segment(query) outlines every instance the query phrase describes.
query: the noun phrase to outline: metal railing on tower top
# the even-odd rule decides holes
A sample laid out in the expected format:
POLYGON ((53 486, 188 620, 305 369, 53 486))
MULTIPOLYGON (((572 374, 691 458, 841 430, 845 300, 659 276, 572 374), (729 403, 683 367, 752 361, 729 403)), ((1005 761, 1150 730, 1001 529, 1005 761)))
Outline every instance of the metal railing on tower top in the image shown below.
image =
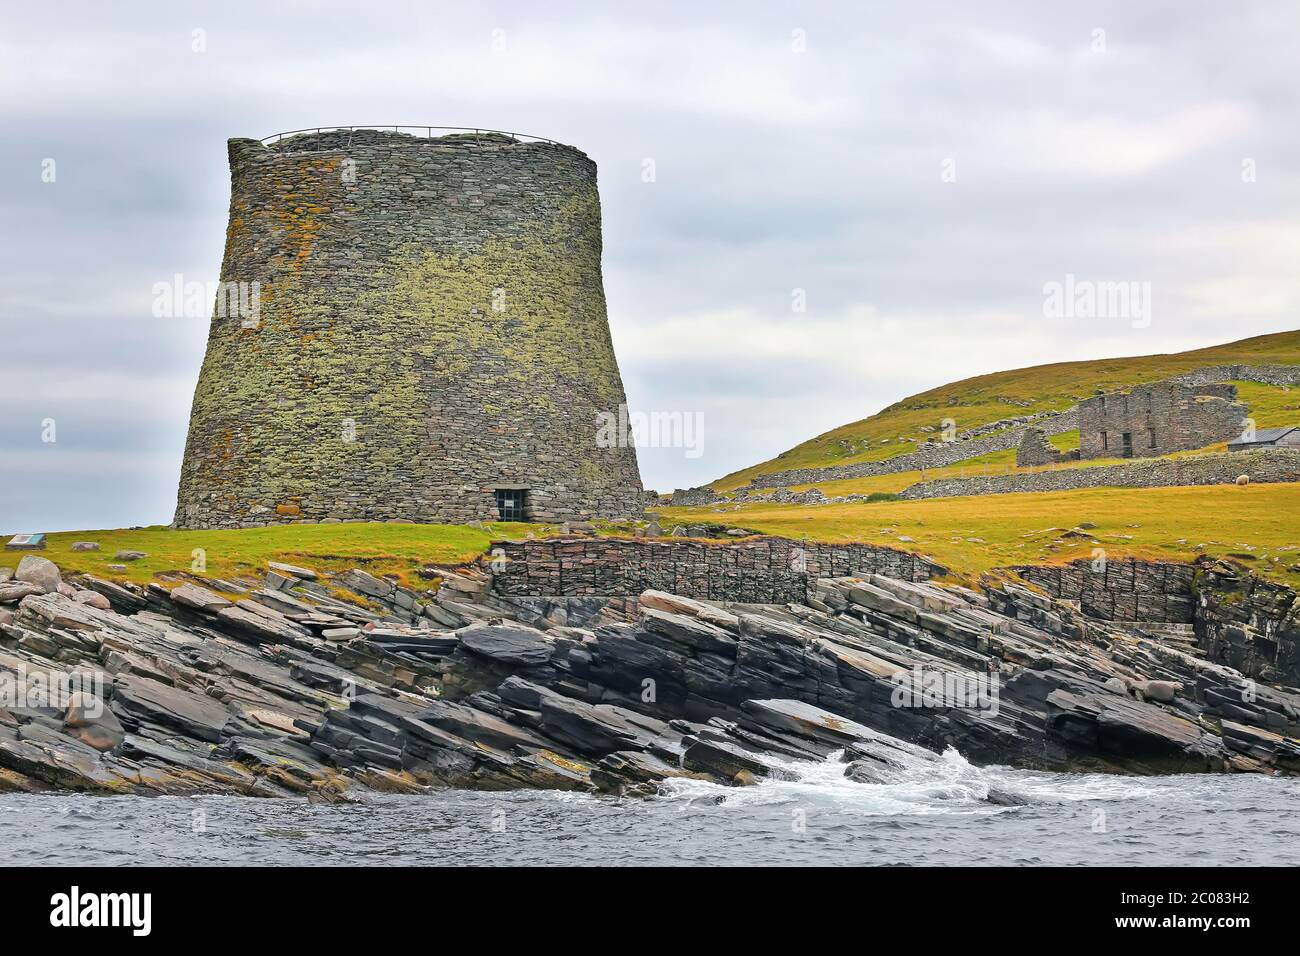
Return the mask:
POLYGON ((264 144, 277 143, 286 137, 307 134, 345 131, 349 133, 359 130, 386 132, 424 131, 426 138, 434 139, 434 132, 445 133, 463 133, 503 135, 520 142, 540 142, 556 145, 564 145, 555 140, 516 132, 483 128, 411 125, 364 125, 307 128, 277 133, 259 140, 264 144))

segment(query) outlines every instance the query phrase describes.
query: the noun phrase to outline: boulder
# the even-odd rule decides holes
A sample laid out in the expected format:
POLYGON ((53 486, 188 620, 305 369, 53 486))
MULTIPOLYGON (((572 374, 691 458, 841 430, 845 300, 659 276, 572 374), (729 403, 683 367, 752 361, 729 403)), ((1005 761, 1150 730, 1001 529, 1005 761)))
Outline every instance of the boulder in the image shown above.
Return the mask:
POLYGON ((114 751, 121 746, 125 739, 125 730, 115 714, 97 696, 79 691, 70 697, 63 719, 64 732, 85 744, 102 752, 114 751))
POLYGON ((45 558, 33 555, 27 555, 22 558, 14 575, 14 580, 40 586, 48 593, 57 591, 61 582, 61 577, 58 567, 51 561, 45 558))
POLYGON ((142 559, 148 556, 147 553, 133 550, 118 550, 113 557, 120 561, 134 561, 142 559))
POLYGON ((735 744, 719 740, 698 739, 688 745, 682 757, 682 767, 688 770, 706 773, 732 783, 743 771, 757 777, 767 776, 770 772, 769 767, 757 755, 735 744))
POLYGON ((1176 682, 1156 680, 1133 682, 1132 689, 1141 695, 1142 699, 1164 703, 1169 703, 1173 702, 1177 693, 1181 688, 1181 684, 1176 682))
POLYGON ((76 590, 72 596, 73 600, 78 603, 102 610, 111 610, 112 605, 108 598, 98 592, 87 590, 76 590))
POLYGON ((550 659, 554 648, 551 642, 541 631, 526 626, 484 625, 473 625, 457 632, 462 646, 469 651, 500 663, 524 666, 545 665, 550 659))
POLYGON ((91 552, 100 550, 100 545, 98 542, 86 541, 80 541, 71 543, 70 551, 75 552, 91 552))

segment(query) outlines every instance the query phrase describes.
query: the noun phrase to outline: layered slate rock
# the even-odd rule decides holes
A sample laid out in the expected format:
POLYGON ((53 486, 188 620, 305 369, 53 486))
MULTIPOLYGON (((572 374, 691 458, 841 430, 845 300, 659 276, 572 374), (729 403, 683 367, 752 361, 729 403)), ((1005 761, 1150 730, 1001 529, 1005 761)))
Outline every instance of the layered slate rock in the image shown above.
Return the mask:
MULTIPOLYGON (((416 593, 363 573, 312 576, 271 571, 264 582, 213 581, 191 576, 172 584, 105 588, 116 611, 88 606, 58 592, 23 594, 0 625, 0 673, 40 672, 43 692, 0 714, 0 787, 23 790, 53 788, 108 793, 226 793, 336 800, 378 791, 419 792, 431 787, 542 788, 642 794, 681 776, 738 786, 786 774, 800 761, 839 760, 846 778, 866 786, 893 784, 937 771, 942 752, 953 747, 972 762, 1049 769, 1131 772, 1300 772, 1300 696, 1185 646, 1175 646, 1137 628, 1088 618, 1076 605, 1006 581, 981 592, 872 574, 817 580, 805 602, 763 606, 716 603, 651 589, 639 601, 502 596, 491 592, 478 571, 452 573, 460 586, 416 593), (98 678, 99 685, 62 704, 53 691, 75 677, 98 678), (345 581, 381 594, 345 601, 345 581)), ((1243 607, 1241 625, 1291 610, 1283 595, 1221 569, 1214 583, 1225 607, 1243 607)), ((1015 804, 1010 794, 988 794, 993 802, 1015 804)))
POLYGON ((461 646, 473 653, 500 663, 527 666, 541 665, 549 661, 553 648, 551 641, 541 632, 533 628, 501 625, 475 625, 457 632, 461 646))

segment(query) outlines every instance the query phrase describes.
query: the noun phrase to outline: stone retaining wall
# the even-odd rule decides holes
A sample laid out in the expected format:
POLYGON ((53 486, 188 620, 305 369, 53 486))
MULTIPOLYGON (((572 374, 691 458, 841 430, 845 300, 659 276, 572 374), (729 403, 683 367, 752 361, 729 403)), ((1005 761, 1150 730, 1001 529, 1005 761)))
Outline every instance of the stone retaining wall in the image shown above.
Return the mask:
POLYGON ((943 497, 1044 492, 1100 487, 1153 487, 1228 484, 1244 473, 1252 482, 1267 483, 1300 481, 1300 449, 1275 449, 1196 456, 1179 459, 1147 459, 1106 466, 1082 467, 1031 473, 941 479, 914 484, 900 493, 903 499, 923 499, 943 497))
MULTIPOLYGON (((1057 598, 1079 601, 1084 614, 1105 620, 1150 623, 1194 624, 1195 642, 1210 663, 1226 665, 1266 681, 1294 685, 1300 682, 1300 605, 1294 588, 1264 579, 1238 563, 1202 557, 1193 564, 1131 560, 1108 561, 1100 565, 1085 559, 1060 567, 1033 566, 1014 568, 1025 579, 1057 598)), ((1240 721, 1253 710, 1249 702, 1231 701, 1229 715, 1240 721)))
POLYGON ((1013 568, 1020 576, 1057 598, 1079 601, 1082 611, 1089 616, 1106 620, 1189 624, 1193 622, 1196 604, 1193 588, 1195 569, 1192 565, 1172 562, 1151 562, 1132 559, 1097 561, 1082 559, 1063 566, 1026 566, 1013 568))
POLYGON ((686 539, 559 538, 493 542, 489 558, 497 594, 507 596, 576 595, 633 596, 652 588, 696 599, 750 603, 804 602, 815 579, 873 572, 915 582, 942 574, 945 570, 922 557, 893 549, 863 544, 831 544, 794 541, 776 536, 726 542, 686 539))

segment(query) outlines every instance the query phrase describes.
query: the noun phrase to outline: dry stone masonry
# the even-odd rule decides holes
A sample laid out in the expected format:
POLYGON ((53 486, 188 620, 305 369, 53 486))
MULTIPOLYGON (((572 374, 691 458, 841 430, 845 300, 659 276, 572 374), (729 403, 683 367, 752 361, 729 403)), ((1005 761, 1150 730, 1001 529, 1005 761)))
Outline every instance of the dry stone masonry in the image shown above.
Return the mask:
MULTIPOLYGON (((948 442, 926 442, 914 452, 876 461, 862 462, 846 465, 796 469, 759 475, 750 481, 749 488, 771 488, 897 473, 928 468, 941 468, 996 452, 1018 448, 1027 426, 1022 424, 986 434, 948 442)), ((1026 416, 1024 420, 1048 435, 1060 434, 1079 428, 1075 408, 1063 412, 1026 416)), ((690 489, 674 493, 672 505, 704 503, 693 500, 678 500, 679 493, 687 496, 704 489, 690 489)))
POLYGON ((1079 403, 1080 457, 1084 459, 1107 457, 1153 457, 1199 448, 1241 435, 1249 415, 1246 405, 1236 401, 1237 391, 1234 385, 1227 383, 1190 386, 1174 382, 1161 382, 1136 387, 1126 392, 1101 394, 1079 403))
POLYGON ((648 589, 667 590, 688 598, 746 603, 775 603, 804 602, 818 578, 873 573, 909 581, 920 581, 944 574, 944 569, 916 554, 865 544, 831 544, 795 541, 777 537, 760 537, 732 542, 697 540, 655 540, 598 538, 536 539, 494 542, 491 551, 495 592, 508 596, 566 595, 635 596, 648 589))
POLYGON ((1058 470, 961 478, 947 478, 913 484, 901 493, 902 498, 911 499, 1057 491, 1102 487, 1160 487, 1231 484, 1244 474, 1252 482, 1268 483, 1300 481, 1300 448, 1271 448, 1257 451, 1200 455, 1176 459, 1145 459, 1111 465, 1067 468, 1058 470))
POLYGON ((1107 620, 1189 624, 1193 622, 1196 603, 1193 591, 1194 567, 1188 564, 1130 559, 1100 561, 1084 559, 1061 566, 1027 566, 1014 569, 1024 578, 1056 598, 1079 602, 1082 612, 1092 618, 1107 620))
POLYGON ((177 525, 188 528, 245 527, 285 522, 352 519, 457 522, 501 517, 502 507, 515 506, 511 516, 544 521, 639 515, 645 502, 631 442, 597 442, 599 413, 615 415, 626 399, 610 338, 601 275, 601 225, 595 163, 575 148, 487 133, 423 138, 392 132, 345 130, 288 137, 269 146, 252 139, 229 140, 232 190, 221 287, 259 290, 239 300, 258 309, 232 314, 219 297, 195 398, 178 496, 177 525))

